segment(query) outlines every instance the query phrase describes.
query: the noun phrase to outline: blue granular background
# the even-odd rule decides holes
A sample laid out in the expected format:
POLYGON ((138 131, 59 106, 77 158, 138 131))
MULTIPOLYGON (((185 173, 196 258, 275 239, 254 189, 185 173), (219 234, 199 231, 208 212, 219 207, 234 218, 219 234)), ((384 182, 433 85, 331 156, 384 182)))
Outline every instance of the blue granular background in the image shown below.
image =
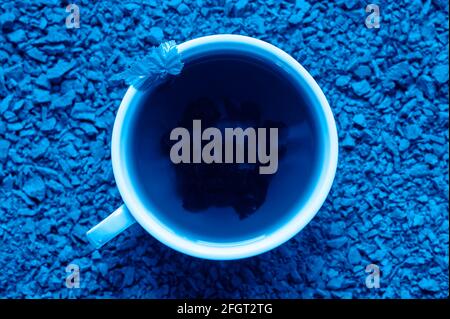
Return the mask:
POLYGON ((65 29, 66 1, 1 1, 0 9, 0 298, 66 298, 70 297, 157 298, 213 297, 236 298, 440 298, 448 296, 448 163, 448 1, 378 1, 381 16, 380 29, 368 29, 365 25, 367 2, 353 0, 330 2, 306 0, 274 1, 177 0, 165 1, 73 1, 80 7, 80 29, 65 29), (232 33, 252 36, 275 44, 293 56, 312 74, 327 96, 337 121, 340 145, 340 159, 334 185, 326 202, 314 220, 297 236, 277 249, 259 256, 237 261, 222 262, 202 260, 180 254, 161 244, 136 225, 99 251, 93 250, 86 241, 85 232, 119 206, 121 199, 114 181, 110 159, 110 142, 114 117, 126 88, 124 83, 110 81, 111 77, 161 41, 174 40, 179 43, 196 37, 218 33, 232 33), (79 264, 81 289, 66 289, 66 265, 79 264), (370 264, 377 264, 381 271, 380 288, 367 288, 365 267, 370 264))

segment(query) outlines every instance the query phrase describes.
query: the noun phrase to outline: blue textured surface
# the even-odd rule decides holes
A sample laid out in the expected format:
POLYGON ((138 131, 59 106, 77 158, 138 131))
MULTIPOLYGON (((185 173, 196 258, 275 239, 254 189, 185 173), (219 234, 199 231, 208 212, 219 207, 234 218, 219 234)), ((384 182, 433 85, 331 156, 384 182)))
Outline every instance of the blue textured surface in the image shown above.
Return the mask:
POLYGON ((1 1, 0 9, 0 298, 116 297, 127 298, 182 297, 391 298, 432 298, 448 296, 448 1, 396 1, 390 4, 380 2, 381 26, 379 30, 365 28, 365 2, 350 0, 335 3, 307 1, 266 1, 182 0, 116 3, 79 1, 81 29, 65 29, 65 4, 51 0, 38 2, 1 1), (314 76, 329 100, 337 121, 340 143, 340 159, 336 179, 327 201, 317 216, 301 233, 284 245, 261 256, 233 262, 205 261, 182 255, 162 245, 136 225, 98 252, 86 243, 85 232, 120 205, 121 199, 115 186, 110 163, 110 137, 115 114, 126 87, 109 79, 131 61, 143 56, 148 48, 164 40, 181 41, 215 33, 232 33, 248 35, 273 43, 292 55, 314 76), (70 262, 80 265, 81 289, 65 288, 66 267, 70 262), (381 268, 380 289, 367 289, 365 266, 373 263, 381 268))

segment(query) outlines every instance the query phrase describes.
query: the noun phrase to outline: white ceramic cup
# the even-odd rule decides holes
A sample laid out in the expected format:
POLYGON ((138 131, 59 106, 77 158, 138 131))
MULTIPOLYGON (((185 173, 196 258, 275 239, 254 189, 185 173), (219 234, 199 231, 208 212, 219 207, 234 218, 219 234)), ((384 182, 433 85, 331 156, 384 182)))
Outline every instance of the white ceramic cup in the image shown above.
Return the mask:
POLYGON ((185 61, 195 56, 227 51, 234 51, 268 59, 290 74, 302 88, 314 110, 316 118, 321 122, 322 146, 321 166, 313 190, 305 203, 295 207, 290 219, 276 229, 262 236, 244 241, 225 243, 219 243, 200 241, 174 231, 156 216, 143 202, 136 191, 135 186, 124 159, 124 146, 127 142, 124 138, 124 133, 126 129, 124 120, 130 109, 136 106, 143 93, 130 86, 121 103, 115 120, 112 137, 112 162, 115 179, 124 204, 113 213, 89 231, 87 235, 90 242, 98 248, 137 221, 147 232, 164 244, 176 250, 186 254, 202 258, 223 260, 244 258, 263 253, 280 245, 294 236, 303 229, 316 214, 324 202, 329 192, 333 182, 337 165, 338 155, 338 141, 336 127, 331 109, 321 89, 312 77, 298 62, 285 52, 266 42, 245 36, 224 34, 201 37, 178 45, 178 50, 185 61))

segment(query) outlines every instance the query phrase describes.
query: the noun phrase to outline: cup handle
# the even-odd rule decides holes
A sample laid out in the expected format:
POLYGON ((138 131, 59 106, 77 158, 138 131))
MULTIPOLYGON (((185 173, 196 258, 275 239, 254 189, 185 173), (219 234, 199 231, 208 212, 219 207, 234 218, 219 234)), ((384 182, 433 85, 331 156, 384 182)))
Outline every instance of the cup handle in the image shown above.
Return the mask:
POLYGON ((98 249, 106 243, 128 228, 129 226, 133 225, 136 221, 128 210, 125 205, 122 205, 111 214, 87 232, 86 235, 90 243, 98 249))

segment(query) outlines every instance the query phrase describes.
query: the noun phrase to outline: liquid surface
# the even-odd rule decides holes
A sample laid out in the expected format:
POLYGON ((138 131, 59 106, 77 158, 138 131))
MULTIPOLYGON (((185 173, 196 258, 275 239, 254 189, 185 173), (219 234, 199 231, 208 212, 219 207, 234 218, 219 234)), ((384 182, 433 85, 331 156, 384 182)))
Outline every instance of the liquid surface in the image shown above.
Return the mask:
POLYGON ((187 63, 181 74, 147 94, 132 113, 127 138, 131 141, 127 156, 131 176, 138 188, 137 192, 144 201, 144 205, 168 227, 180 234, 203 241, 224 242, 248 240, 267 234, 292 217, 294 207, 299 207, 311 192, 318 164, 320 135, 315 124, 313 112, 304 100, 301 89, 292 85, 292 80, 277 67, 273 67, 266 61, 250 60, 246 57, 234 56, 219 56, 187 63), (264 200, 249 218, 241 219, 231 207, 207 207, 200 213, 191 213, 183 203, 183 197, 178 190, 176 169, 168 156, 161 151, 161 136, 178 126, 189 104, 203 98, 207 98, 213 101, 230 100, 238 104, 250 101, 257 106, 261 122, 270 120, 283 123, 287 128, 286 145, 287 150, 285 156, 279 160, 278 170, 269 184, 264 200))

